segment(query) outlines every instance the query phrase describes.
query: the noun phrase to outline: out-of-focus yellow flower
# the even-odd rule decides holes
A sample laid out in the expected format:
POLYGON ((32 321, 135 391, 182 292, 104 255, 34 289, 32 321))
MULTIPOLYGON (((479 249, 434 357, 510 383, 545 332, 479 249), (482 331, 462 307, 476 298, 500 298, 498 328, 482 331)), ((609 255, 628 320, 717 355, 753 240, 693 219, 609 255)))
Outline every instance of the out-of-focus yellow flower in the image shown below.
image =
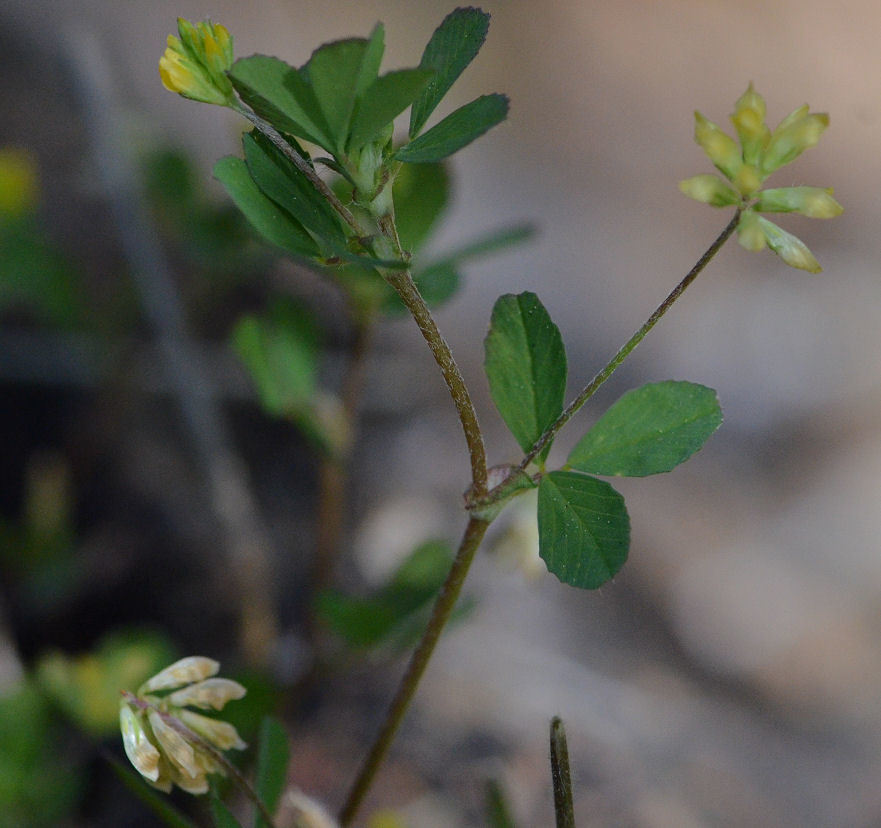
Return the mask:
POLYGON ((801 186, 763 190, 764 181, 771 173, 794 160, 806 149, 815 146, 830 120, 825 113, 811 113, 807 105, 798 108, 783 120, 773 132, 765 124, 766 108, 764 100, 749 83, 747 90, 737 101, 731 118, 741 146, 700 112, 695 112, 695 140, 730 184, 713 175, 698 175, 680 182, 679 188, 687 196, 716 207, 737 206, 741 213, 737 230, 740 244, 750 250, 757 251, 769 247, 791 266, 811 272, 819 272, 821 268, 809 250, 802 242, 767 219, 757 216, 757 212, 797 212, 812 218, 831 218, 841 214, 843 207, 832 197, 833 189, 801 186))
POLYGON ((163 84, 168 90, 194 100, 220 105, 231 105, 235 100, 233 88, 226 74, 233 64, 233 45, 232 38, 227 29, 221 25, 205 21, 194 24, 182 18, 178 18, 178 30, 180 38, 168 35, 166 50, 159 62, 159 73, 163 84))
POLYGON ((15 217, 31 212, 36 208, 38 197, 38 180, 36 159, 26 150, 17 148, 0 148, 0 218, 7 216, 15 217))
POLYGON ((192 794, 206 793, 209 788, 207 775, 225 772, 214 752, 247 747, 232 724, 191 711, 188 707, 222 709, 227 701, 243 698, 246 688, 231 680, 214 677, 219 668, 219 663, 207 657, 193 656, 178 661, 146 681, 135 695, 124 691, 120 709, 120 725, 126 754, 138 772, 153 786, 167 792, 175 785, 192 794))

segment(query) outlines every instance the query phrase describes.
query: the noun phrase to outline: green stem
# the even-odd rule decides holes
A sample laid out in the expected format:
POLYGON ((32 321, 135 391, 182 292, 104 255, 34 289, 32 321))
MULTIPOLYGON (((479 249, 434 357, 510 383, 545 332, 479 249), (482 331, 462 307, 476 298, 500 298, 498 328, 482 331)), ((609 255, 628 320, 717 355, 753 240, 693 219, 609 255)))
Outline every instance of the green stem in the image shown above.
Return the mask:
POLYGON ((737 210, 729 223, 692 268, 639 329, 620 349, 610 361, 585 387, 567 407, 558 418, 539 438, 517 467, 523 472, 572 417, 611 375, 634 349, 707 265, 735 231, 742 211, 737 210))
POLYGON ((565 729, 560 717, 554 717, 551 722, 550 729, 550 752, 556 823, 557 828, 575 828, 574 810, 570 766, 565 729))
POLYGON ((391 745, 412 699, 440 636, 455 606, 472 561, 489 525, 487 521, 471 518, 467 525, 453 564, 434 606, 429 622, 400 682, 380 730, 352 786, 339 816, 341 826, 350 825, 391 745))
POLYGON ((440 332, 428 307, 416 286, 409 271, 387 272, 386 279, 395 290, 412 316, 430 349, 442 373, 457 411, 463 430, 470 458, 473 493, 478 498, 487 493, 487 464, 485 447, 475 408, 461 373, 448 344, 440 332))

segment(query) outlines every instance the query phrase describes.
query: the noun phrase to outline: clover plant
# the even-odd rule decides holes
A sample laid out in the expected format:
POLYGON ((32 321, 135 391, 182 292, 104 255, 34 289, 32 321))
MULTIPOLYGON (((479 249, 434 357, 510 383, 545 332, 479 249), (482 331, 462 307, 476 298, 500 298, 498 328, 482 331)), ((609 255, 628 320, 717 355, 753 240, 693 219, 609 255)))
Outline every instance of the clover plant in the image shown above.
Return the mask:
MULTIPOLYGON (((455 293, 466 260, 525 239, 529 228, 506 228, 432 261, 423 259, 422 246, 447 198, 446 159, 507 118, 508 97, 496 93, 481 95, 438 121, 431 118, 442 99, 477 54, 488 32, 489 15, 477 8, 458 8, 447 16, 432 35, 418 66, 381 72, 385 31, 380 23, 367 36, 323 44, 299 67, 265 54, 235 59, 232 37, 221 24, 180 21, 159 66, 163 85, 186 98, 231 108, 252 125, 242 138, 242 152, 217 161, 213 173, 259 235, 281 251, 317 269, 341 291, 354 331, 347 378, 335 392, 319 388, 315 370, 319 338, 303 309, 280 306, 240 320, 233 337, 269 415, 287 418, 308 434, 328 464, 318 503, 319 617, 355 644, 373 644, 433 598, 435 603, 382 725, 338 814, 339 825, 351 824, 385 756, 440 635, 452 615, 472 561, 491 523, 510 500, 536 487, 540 556, 560 582, 593 590, 612 579, 627 560, 631 524, 624 500, 607 478, 650 476, 670 471, 698 451, 723 421, 715 391, 687 381, 655 381, 625 393, 580 437, 561 466, 548 467, 549 450, 559 432, 619 366, 734 233, 748 251, 769 247, 791 266, 815 273, 821 268, 807 247, 764 215, 791 212, 825 219, 842 211, 829 188, 798 186, 766 189, 767 178, 816 144, 830 119, 801 106, 772 130, 766 124, 765 102, 751 84, 736 102, 731 118, 737 141, 700 113, 695 113, 695 139, 722 175, 700 174, 679 183, 683 194, 718 208, 733 207, 733 216, 697 263, 607 364, 567 403, 567 362, 563 336, 535 293, 506 294, 497 299, 489 320, 484 363, 492 399, 521 452, 519 460, 489 467, 473 398, 430 309, 455 293), (356 427, 360 371, 371 330, 383 317, 409 312, 439 367, 461 425, 472 473, 464 503, 465 527, 456 551, 423 546, 374 599, 350 599, 333 588, 331 563, 339 552, 342 491, 356 427), (409 122, 402 140, 395 131, 395 119, 409 108, 409 122)), ((122 701, 122 726, 128 755, 149 783, 167 790, 173 783, 196 794, 207 790, 206 774, 229 772, 220 750, 242 746, 233 728, 185 709, 217 705, 245 691, 237 684, 211 678, 217 663, 200 657, 177 664, 122 701)), ((238 775, 258 805, 257 818, 268 824, 284 783, 287 754, 280 725, 268 723, 255 791, 238 775)), ((574 825, 562 725, 556 718, 551 728, 555 778, 558 825, 574 825)), ((304 798, 297 825, 331 824, 324 812, 304 798)), ((219 801, 213 809, 218 826, 239 824, 219 801)))

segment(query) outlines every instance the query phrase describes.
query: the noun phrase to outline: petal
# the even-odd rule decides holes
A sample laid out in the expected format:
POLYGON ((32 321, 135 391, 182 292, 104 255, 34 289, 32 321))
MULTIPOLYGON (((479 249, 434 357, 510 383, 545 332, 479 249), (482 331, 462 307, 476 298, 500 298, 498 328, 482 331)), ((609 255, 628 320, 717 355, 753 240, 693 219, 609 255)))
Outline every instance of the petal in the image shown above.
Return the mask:
POLYGON ((741 150, 733 139, 725 133, 714 123, 705 118, 701 113, 695 111, 695 140, 702 148, 713 163, 727 178, 732 179, 738 172, 743 162, 741 150))
POLYGON ((754 165, 758 164, 762 153, 770 137, 770 131, 765 123, 766 110, 765 101, 754 89, 751 82, 748 88, 735 105, 735 112, 730 116, 734 125, 743 148, 743 158, 746 163, 754 165))
POLYGON ((173 768, 194 779, 202 773, 196 762, 193 747, 185 740, 183 736, 163 720, 159 713, 153 710, 147 714, 154 735, 158 741, 163 753, 173 768))
POLYGON ((169 701, 173 706, 184 707, 189 705, 205 709, 210 708, 221 710, 228 701, 240 699, 246 695, 246 690, 240 683, 224 678, 211 678, 195 683, 176 691, 169 696, 169 701))
POLYGON ((188 710, 180 710, 179 715, 180 720, 197 734, 219 750, 238 749, 245 749, 248 745, 242 741, 235 727, 230 723, 198 714, 188 710))
POLYGON ((710 174, 702 174, 679 182, 679 189, 683 194, 700 202, 709 204, 716 207, 722 207, 737 204, 741 199, 737 192, 717 176, 710 174))
POLYGON ((829 124, 829 116, 824 113, 811 113, 798 117, 790 116, 773 132, 762 159, 762 171, 767 174, 792 161, 805 150, 817 144, 822 133, 829 124))
POLYGON ((205 773, 200 771, 196 776, 191 778, 183 774, 172 772, 172 780, 178 787, 187 792, 196 795, 207 793, 209 789, 209 784, 205 773))
POLYGON ((821 267, 811 252, 801 240, 785 231, 772 222, 762 217, 757 217, 759 223, 772 250, 776 253, 790 266, 813 273, 821 272, 821 267))
POLYGON ((758 191, 762 183, 762 177, 754 165, 745 163, 740 169, 733 182, 744 198, 750 198, 758 191))
POLYGON ((737 228, 738 238, 738 242, 745 248, 754 252, 764 249, 767 245, 767 240, 763 231, 758 221, 758 216, 751 210, 745 210, 742 214, 737 228))
POLYGON ((219 662, 206 657, 196 656, 189 656, 178 661, 161 671, 146 682, 142 687, 139 693, 175 688, 187 684, 205 679, 216 674, 220 667, 219 662))
POLYGON ((843 207, 832 197, 833 189, 803 186, 763 190, 760 194, 754 209, 765 212, 797 212, 809 217, 818 218, 831 218, 840 215, 843 211, 843 207))
POLYGON ((156 782, 159 777, 159 768, 160 754, 156 747, 150 742, 139 716, 133 712, 127 704, 123 703, 120 708, 120 727, 123 739, 124 748, 127 756, 137 771, 149 781, 156 782))

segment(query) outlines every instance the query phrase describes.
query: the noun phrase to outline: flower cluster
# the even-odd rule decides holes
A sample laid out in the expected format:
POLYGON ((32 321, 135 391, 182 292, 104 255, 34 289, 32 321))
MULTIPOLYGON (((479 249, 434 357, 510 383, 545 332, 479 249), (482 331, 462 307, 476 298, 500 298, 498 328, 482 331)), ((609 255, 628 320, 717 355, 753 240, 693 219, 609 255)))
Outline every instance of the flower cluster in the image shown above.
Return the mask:
POLYGON ((224 774, 224 767, 219 761, 219 752, 233 748, 242 749, 246 747, 233 725, 195 712, 191 708, 221 710, 228 701, 242 698, 247 690, 235 681, 214 677, 219 669, 219 663, 207 657, 191 656, 178 661, 151 678, 134 694, 124 692, 120 708, 120 725, 126 754, 139 773, 153 786, 169 793, 173 784, 190 793, 200 794, 208 791, 207 774, 224 774))
POLYGON ((231 68, 233 61, 233 46, 232 37, 224 26, 206 21, 193 24, 182 18, 177 18, 180 40, 172 35, 168 35, 167 48, 159 62, 159 72, 163 84, 168 90, 198 101, 221 105, 229 105, 235 101, 233 87, 225 73, 231 68))
POLYGON ((813 218, 830 218, 841 214, 843 208, 832 196, 832 189, 804 186, 762 189, 765 179, 776 170, 798 157, 804 150, 814 146, 829 123, 829 116, 823 113, 810 113, 807 104, 795 110, 772 131, 765 124, 766 107, 764 99, 750 86, 737 101, 731 119, 739 139, 739 144, 714 123, 695 111, 695 139, 727 181, 710 174, 698 175, 680 182, 680 190, 687 196, 716 207, 737 205, 741 211, 737 232, 740 244, 750 250, 758 251, 768 246, 791 266, 813 272, 822 270, 817 261, 803 242, 759 214, 763 212, 797 212, 813 218))

